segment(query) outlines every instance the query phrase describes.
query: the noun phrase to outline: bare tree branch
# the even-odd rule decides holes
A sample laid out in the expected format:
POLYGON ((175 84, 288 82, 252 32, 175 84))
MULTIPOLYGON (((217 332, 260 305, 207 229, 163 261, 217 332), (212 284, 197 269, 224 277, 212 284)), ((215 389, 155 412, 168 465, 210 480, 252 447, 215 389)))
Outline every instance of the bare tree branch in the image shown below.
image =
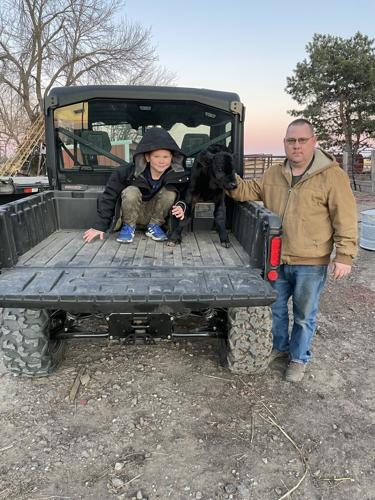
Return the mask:
MULTIPOLYGON (((5 91, 6 98, 22 107, 26 122, 34 120, 40 111, 44 95, 54 86, 107 83, 116 84, 132 84, 169 85, 176 79, 174 75, 158 64, 158 57, 151 41, 151 30, 140 25, 120 18, 119 15, 124 6, 123 0, 2 0, 0 7, 0 88, 5 91)), ((13 130, 10 123, 11 117, 6 116, 6 102, 2 98, 0 114, 1 127, 13 130)))

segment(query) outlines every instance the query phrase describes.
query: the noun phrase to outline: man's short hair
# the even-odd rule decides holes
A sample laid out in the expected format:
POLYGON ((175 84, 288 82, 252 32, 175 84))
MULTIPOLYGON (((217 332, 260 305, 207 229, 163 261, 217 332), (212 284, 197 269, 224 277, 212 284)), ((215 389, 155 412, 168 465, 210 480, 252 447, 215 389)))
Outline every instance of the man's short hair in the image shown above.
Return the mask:
POLYGON ((312 135, 315 135, 313 127, 310 121, 304 118, 299 118, 294 120, 288 125, 287 130, 292 126, 307 125, 310 129, 312 135))

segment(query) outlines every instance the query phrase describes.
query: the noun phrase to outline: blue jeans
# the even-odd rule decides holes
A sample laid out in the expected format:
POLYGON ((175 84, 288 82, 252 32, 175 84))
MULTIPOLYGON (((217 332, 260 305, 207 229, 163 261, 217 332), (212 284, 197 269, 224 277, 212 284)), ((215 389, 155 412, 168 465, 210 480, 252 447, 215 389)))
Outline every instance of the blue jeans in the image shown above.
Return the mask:
POLYGON ((310 348, 316 328, 316 318, 318 310, 320 296, 326 280, 328 265, 289 265, 283 264, 280 268, 279 279, 272 285, 278 293, 278 298, 272 306, 273 326, 273 348, 282 352, 288 352, 292 361, 306 364, 311 356, 310 348), (293 310, 293 323, 290 338, 289 335, 289 324, 288 301, 292 296, 293 310))

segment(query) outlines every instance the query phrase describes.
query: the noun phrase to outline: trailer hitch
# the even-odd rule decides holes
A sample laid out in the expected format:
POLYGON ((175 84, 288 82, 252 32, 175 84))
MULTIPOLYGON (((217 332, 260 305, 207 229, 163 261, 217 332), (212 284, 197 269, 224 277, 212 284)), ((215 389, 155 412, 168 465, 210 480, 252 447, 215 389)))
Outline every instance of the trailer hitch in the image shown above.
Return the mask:
POLYGON ((108 325, 110 338, 116 337, 122 339, 124 344, 150 344, 154 343, 154 337, 159 338, 166 338, 170 337, 172 330, 173 317, 167 314, 154 314, 132 313, 115 313, 110 315, 106 318, 108 325))

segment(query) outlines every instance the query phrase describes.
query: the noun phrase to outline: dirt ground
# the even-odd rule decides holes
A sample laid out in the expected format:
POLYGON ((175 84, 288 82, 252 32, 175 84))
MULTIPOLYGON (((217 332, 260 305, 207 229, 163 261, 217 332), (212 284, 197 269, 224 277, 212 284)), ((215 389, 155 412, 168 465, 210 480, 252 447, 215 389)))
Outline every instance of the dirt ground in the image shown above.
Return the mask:
MULTIPOLYGON (((195 341, 126 347, 104 341, 78 341, 70 343, 65 361, 59 370, 48 378, 34 380, 10 376, 0 364, 0 499, 160 499, 165 500, 212 499, 282 499, 288 491, 298 485, 291 498, 309 500, 375 500, 374 427, 375 252, 360 250, 351 278, 340 282, 328 282, 321 304, 318 333, 314 343, 314 356, 304 381, 297 386, 283 381, 283 364, 274 363, 261 377, 236 376, 218 365, 216 340, 195 341), (80 369, 82 383, 74 402, 70 402, 69 393, 80 369)), ((358 194, 358 211, 375 207, 375 196, 358 194)))

